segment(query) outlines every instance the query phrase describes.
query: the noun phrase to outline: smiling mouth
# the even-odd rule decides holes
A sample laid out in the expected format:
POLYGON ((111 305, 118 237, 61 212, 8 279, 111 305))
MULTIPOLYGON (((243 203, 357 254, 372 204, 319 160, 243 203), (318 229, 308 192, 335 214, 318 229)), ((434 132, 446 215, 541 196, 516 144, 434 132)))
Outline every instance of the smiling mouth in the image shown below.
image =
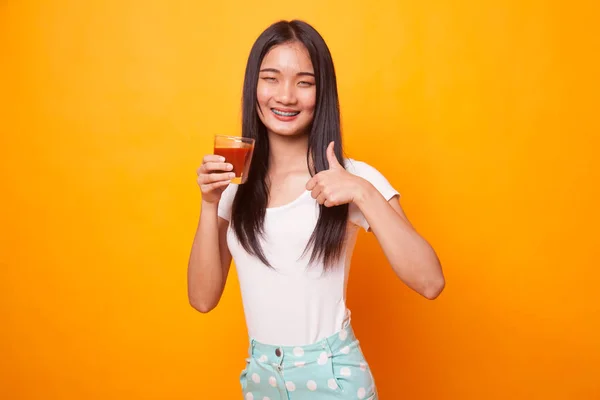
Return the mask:
POLYGON ((299 111, 295 112, 287 112, 275 109, 271 109, 272 112, 277 115, 284 117, 292 117, 296 116, 300 113, 299 111))

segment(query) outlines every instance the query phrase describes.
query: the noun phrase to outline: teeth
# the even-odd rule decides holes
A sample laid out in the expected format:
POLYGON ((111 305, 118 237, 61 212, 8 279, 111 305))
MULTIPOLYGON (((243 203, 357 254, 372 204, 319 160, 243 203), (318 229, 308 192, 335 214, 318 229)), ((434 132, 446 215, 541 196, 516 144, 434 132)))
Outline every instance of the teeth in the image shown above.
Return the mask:
POLYGON ((283 116, 294 116, 299 114, 299 112, 285 112, 273 109, 272 110, 273 112, 278 115, 283 116))

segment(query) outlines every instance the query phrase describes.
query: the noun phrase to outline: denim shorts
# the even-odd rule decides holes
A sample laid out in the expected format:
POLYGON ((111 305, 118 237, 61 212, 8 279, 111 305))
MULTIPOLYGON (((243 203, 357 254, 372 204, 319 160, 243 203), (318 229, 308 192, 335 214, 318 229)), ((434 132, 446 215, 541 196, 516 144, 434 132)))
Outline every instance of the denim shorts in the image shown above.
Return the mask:
POLYGON ((332 400, 353 399, 376 400, 378 396, 373 376, 350 324, 338 332, 313 344, 302 346, 280 346, 261 343, 250 337, 249 356, 246 360, 246 365, 240 376, 244 400, 332 400))

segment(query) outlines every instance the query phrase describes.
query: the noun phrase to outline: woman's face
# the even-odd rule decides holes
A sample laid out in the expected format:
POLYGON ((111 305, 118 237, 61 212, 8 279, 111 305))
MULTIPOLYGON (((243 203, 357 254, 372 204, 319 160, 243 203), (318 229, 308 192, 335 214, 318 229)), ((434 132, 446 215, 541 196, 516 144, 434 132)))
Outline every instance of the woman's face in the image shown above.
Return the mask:
POLYGON ((307 134, 313 119, 316 100, 316 87, 313 66, 306 48, 299 41, 275 46, 266 54, 261 65, 257 87, 258 111, 259 117, 270 133, 287 136, 307 134))

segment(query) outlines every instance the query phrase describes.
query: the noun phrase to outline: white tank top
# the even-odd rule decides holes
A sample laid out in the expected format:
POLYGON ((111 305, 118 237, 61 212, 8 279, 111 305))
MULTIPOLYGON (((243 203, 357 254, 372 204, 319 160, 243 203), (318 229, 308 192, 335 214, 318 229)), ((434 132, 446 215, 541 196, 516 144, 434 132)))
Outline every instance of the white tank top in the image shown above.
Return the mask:
MULTIPOLYGON (((266 344, 283 345, 304 345, 314 343, 339 331, 350 320, 350 312, 346 306, 346 290, 351 258, 359 227, 369 231, 369 225, 356 205, 350 203, 346 246, 344 254, 333 269, 325 273, 321 264, 308 266, 311 250, 303 257, 301 256, 316 225, 319 214, 318 202, 306 190, 298 198, 283 206, 267 208, 264 223, 264 237, 260 242, 263 250, 273 269, 266 266, 257 258, 247 253, 239 243, 230 224, 227 235, 227 242, 238 276, 247 328, 249 337, 266 344)), ((367 180, 388 200, 399 194, 381 173, 367 163, 346 159, 346 170, 367 180)), ((219 203, 218 216, 229 221, 231 216, 231 207, 238 185, 228 185, 219 203)))

